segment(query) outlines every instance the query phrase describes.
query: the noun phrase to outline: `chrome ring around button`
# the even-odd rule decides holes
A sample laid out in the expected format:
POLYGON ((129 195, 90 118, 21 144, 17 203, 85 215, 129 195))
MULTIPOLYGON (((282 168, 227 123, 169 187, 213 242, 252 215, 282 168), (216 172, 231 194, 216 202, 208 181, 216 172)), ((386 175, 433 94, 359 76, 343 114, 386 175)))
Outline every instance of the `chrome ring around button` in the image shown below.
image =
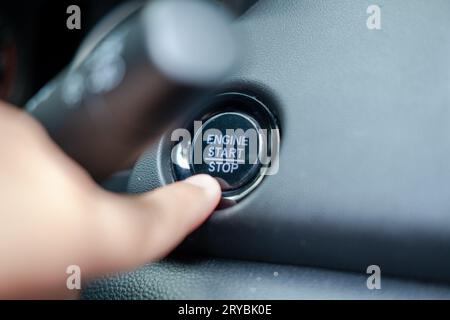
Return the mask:
POLYGON ((279 130, 278 120, 265 104, 252 95, 236 92, 226 92, 218 95, 187 122, 185 128, 190 131, 192 139, 181 139, 172 146, 171 154, 173 173, 176 180, 183 180, 195 174, 205 173, 216 177, 222 188, 222 201, 220 207, 225 208, 231 206, 245 197, 258 187, 266 175, 273 174, 272 166, 274 157, 273 146, 270 141, 275 140, 279 144, 281 134, 279 130), (252 131, 256 133, 257 138, 252 140, 253 151, 249 151, 250 140, 244 140, 245 133, 248 129, 247 138, 252 131), (243 129, 239 135, 227 135, 226 129, 243 129), (204 134, 210 129, 219 129, 211 134, 204 134))

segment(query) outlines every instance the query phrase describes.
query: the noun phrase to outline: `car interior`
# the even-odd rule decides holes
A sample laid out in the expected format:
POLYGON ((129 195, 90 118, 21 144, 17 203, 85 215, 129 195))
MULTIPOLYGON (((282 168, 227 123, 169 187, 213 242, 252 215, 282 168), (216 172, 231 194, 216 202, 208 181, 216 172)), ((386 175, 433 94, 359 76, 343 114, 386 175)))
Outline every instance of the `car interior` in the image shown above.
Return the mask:
MULTIPOLYGON (((188 237, 169 257, 128 272, 105 276, 89 282, 82 292, 82 299, 433 299, 450 299, 450 0, 359 0, 205 0, 226 15, 236 41, 236 63, 214 89, 189 107, 191 84, 164 83, 161 87, 153 84, 163 71, 188 81, 183 64, 179 68, 168 53, 153 63, 159 75, 146 79, 124 73, 129 92, 140 83, 149 91, 168 90, 170 97, 154 97, 164 117, 148 120, 136 131, 159 135, 134 158, 127 149, 92 159, 92 153, 73 143, 68 153, 78 154, 105 189, 119 193, 140 194, 199 173, 215 172, 223 191, 221 204, 206 223, 188 237), (193 147, 173 141, 173 128, 183 128, 198 140, 193 122, 203 120, 203 130, 211 127, 265 130, 273 144, 265 149, 271 163, 210 162, 189 166, 185 162, 193 147), (170 126, 163 126, 169 108, 178 119, 170 126), (374 271, 381 274, 380 286, 370 287, 374 271), (123 155, 117 168, 108 160, 123 155), (186 102, 182 109, 171 108, 181 100, 186 102)), ((0 2, 0 98, 23 108, 48 124, 47 129, 58 138, 59 118, 38 106, 57 90, 68 90, 65 103, 77 103, 77 86, 49 87, 76 68, 82 75, 89 62, 84 56, 100 54, 100 60, 117 62, 113 36, 127 40, 123 54, 126 63, 139 69, 141 44, 133 30, 135 17, 145 16, 155 24, 168 25, 152 39, 155 49, 164 47, 172 25, 149 9, 154 1, 108 0, 88 1, 17 0, 0 2), (81 8, 82 28, 67 29, 68 7, 75 3, 81 8)), ((190 38, 189 46, 178 52, 208 65, 208 74, 196 73, 189 79, 193 84, 209 82, 214 73, 220 74, 232 61, 235 49, 213 13, 202 26, 202 8, 187 8, 175 12, 171 20, 186 21, 202 30, 200 39, 190 38), (209 52, 199 48, 212 48, 214 43, 221 50, 209 52)), ((124 119, 142 110, 132 107, 139 98, 114 99, 124 119)), ((98 72, 110 82, 96 83, 98 92, 105 92, 121 68, 98 72)), ((200 141, 200 147, 218 140, 227 145, 224 129, 221 134, 200 141)), ((103 143, 114 145, 115 134, 99 137, 103 143)), ((101 129, 86 127, 84 141, 101 129)), ((232 141, 248 150, 244 140, 232 141)), ((258 153, 263 148, 258 139, 258 153)))

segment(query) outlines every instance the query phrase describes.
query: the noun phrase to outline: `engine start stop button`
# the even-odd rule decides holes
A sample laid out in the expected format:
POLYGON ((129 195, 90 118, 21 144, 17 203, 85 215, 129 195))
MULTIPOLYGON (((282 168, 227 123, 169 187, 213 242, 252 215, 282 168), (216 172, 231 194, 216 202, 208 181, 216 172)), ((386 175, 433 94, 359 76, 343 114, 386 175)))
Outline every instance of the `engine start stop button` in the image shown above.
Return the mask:
POLYGON ((258 175, 261 168, 260 153, 262 150, 262 144, 259 125, 254 118, 246 114, 238 112, 225 112, 216 115, 207 120, 194 135, 193 145, 191 157, 191 169, 194 174, 206 173, 214 177, 220 182, 223 191, 230 191, 238 189, 253 181, 258 175))

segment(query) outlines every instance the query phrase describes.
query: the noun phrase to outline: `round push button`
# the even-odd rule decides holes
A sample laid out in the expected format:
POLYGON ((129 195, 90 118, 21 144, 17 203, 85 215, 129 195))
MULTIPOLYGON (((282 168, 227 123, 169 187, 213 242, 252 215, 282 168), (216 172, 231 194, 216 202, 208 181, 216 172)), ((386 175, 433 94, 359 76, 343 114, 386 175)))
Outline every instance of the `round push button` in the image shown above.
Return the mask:
POLYGON ((216 115, 207 120, 198 131, 194 133, 194 138, 191 159, 191 169, 193 174, 206 173, 216 178, 221 184, 223 191, 230 191, 238 189, 253 181, 258 175, 261 167, 260 158, 260 154, 262 145, 260 135, 260 127, 256 120, 247 114, 235 112, 225 112, 216 115))

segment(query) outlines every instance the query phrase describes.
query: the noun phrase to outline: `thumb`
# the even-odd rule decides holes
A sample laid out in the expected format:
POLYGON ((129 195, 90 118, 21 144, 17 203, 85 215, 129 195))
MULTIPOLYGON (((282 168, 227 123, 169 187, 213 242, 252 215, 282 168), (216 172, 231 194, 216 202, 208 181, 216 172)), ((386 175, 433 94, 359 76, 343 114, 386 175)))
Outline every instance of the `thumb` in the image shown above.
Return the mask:
POLYGON ((88 235, 87 250, 89 254, 87 258, 89 269, 94 273, 111 272, 136 267, 141 264, 162 258, 182 242, 185 237, 202 224, 216 207, 220 199, 221 191, 218 182, 213 178, 207 175, 197 175, 149 193, 135 196, 123 196, 107 193, 102 196, 100 201, 96 201, 101 207, 89 215, 89 219, 93 219, 89 225, 91 229, 88 235))

